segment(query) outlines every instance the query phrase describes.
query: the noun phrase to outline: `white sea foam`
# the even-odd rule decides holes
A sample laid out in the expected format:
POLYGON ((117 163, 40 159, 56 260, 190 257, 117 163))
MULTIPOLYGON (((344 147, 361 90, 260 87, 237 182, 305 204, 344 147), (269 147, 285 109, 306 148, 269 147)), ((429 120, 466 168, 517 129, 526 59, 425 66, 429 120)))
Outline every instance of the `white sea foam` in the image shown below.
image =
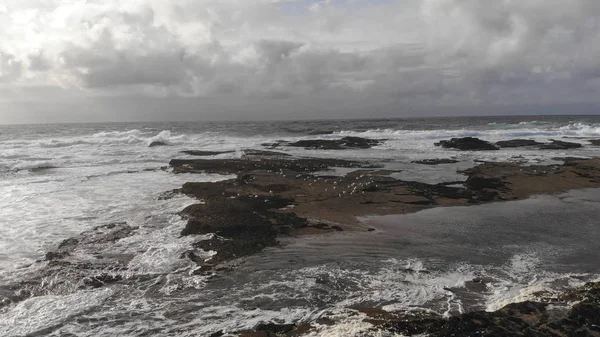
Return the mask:
POLYGON ((0 336, 23 336, 31 334, 52 326, 57 325, 74 316, 80 314, 97 306, 112 294, 111 289, 101 289, 103 290, 83 291, 63 296, 57 296, 49 295, 30 298, 11 307, 3 313, 0 322, 0 336))
POLYGON ((486 284, 490 293, 486 298, 485 306, 487 311, 496 311, 509 304, 538 299, 539 294, 543 292, 551 292, 555 293, 561 289, 580 286, 585 282, 581 281, 592 276, 585 274, 562 274, 550 272, 542 269, 541 260, 536 254, 515 254, 507 265, 503 269, 496 273, 497 281, 486 284), (505 277, 499 279, 497 275, 502 275, 505 277), (556 284, 561 284, 560 288, 556 288, 556 284))
MULTIPOLYGON (((0 183, 0 214, 5 227, 0 225, 0 284, 17 280, 27 267, 62 240, 93 227, 115 221, 126 221, 132 226, 140 227, 134 234, 111 245, 94 247, 101 253, 132 254, 126 277, 154 275, 157 283, 155 303, 138 293, 131 292, 131 303, 114 303, 91 316, 101 319, 113 310, 122 310, 123 315, 137 310, 154 319, 132 319, 116 327, 98 326, 86 332, 88 327, 71 322, 55 334, 71 331, 80 336, 93 336, 101 334, 132 335, 136 329, 169 327, 174 334, 192 336, 220 330, 235 331, 269 321, 285 322, 310 321, 324 312, 309 306, 298 306, 277 310, 253 310, 233 304, 199 309, 195 321, 178 322, 165 318, 167 308, 176 312, 178 303, 169 301, 187 297, 181 289, 204 290, 208 277, 191 275, 192 264, 181 256, 198 237, 179 237, 184 222, 175 214, 192 201, 184 196, 169 200, 158 200, 159 193, 176 188, 186 181, 212 181, 231 177, 200 175, 175 175, 160 171, 143 171, 164 166, 183 149, 235 150, 218 158, 238 158, 246 148, 259 148, 260 144, 280 139, 291 141, 310 138, 335 139, 347 136, 389 139, 386 143, 369 150, 330 151, 283 148, 293 154, 327 157, 394 159, 404 163, 418 159, 455 157, 470 166, 473 159, 507 159, 517 154, 532 162, 557 155, 560 151, 541 152, 526 149, 495 151, 488 153, 463 153, 437 148, 432 143, 452 137, 473 136, 492 141, 514 138, 530 138, 544 141, 565 136, 584 137, 600 137, 600 125, 575 123, 563 126, 534 121, 521 124, 496 124, 484 129, 428 130, 373 129, 362 132, 344 131, 330 135, 312 136, 260 136, 244 137, 214 132, 182 133, 154 128, 141 128, 124 131, 109 131, 71 136, 53 135, 47 139, 10 139, 0 142, 0 170, 7 171, 0 183), (26 170, 56 166, 58 169, 34 173, 26 170), (171 146, 147 148, 153 141, 161 141, 171 146)), ((546 272, 536 254, 516 254, 507 264, 499 267, 459 263, 440 270, 424 259, 389 259, 374 269, 330 264, 295 270, 249 289, 231 289, 234 300, 271 297, 273 303, 282 298, 326 302, 326 310, 331 311, 339 324, 331 326, 317 326, 312 336, 378 336, 360 315, 346 311, 349 306, 372 301, 383 304, 387 310, 409 310, 427 308, 445 316, 466 311, 460 293, 468 282, 479 277, 486 278, 487 288, 479 297, 486 310, 495 310, 511 302, 535 298, 537 291, 556 288, 556 282, 575 285, 582 281, 567 275, 546 272), (325 286, 316 280, 331 281, 325 286)), ((0 335, 16 336, 49 327, 101 304, 112 293, 103 291, 79 291, 68 295, 51 295, 33 298, 7 308, 0 314, 0 335)), ((419 177, 439 174, 446 180, 455 178, 454 167, 446 176, 434 170, 447 170, 406 164, 401 174, 418 181, 419 177)), ((597 148, 587 147, 570 151, 569 155, 592 155, 597 148)), ((89 259, 88 251, 73 253, 73 259, 89 259)), ((195 300, 202 304, 204 294, 195 300)), ((579 138, 568 140, 585 143, 579 138)))

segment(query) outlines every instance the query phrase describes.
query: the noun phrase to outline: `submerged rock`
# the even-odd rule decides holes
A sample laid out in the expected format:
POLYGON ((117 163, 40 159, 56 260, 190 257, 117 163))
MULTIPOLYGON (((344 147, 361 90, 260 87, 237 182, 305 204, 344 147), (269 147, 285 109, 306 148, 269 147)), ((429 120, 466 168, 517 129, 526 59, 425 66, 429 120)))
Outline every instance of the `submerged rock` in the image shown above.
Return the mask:
POLYGON ((439 158, 441 159, 428 159, 413 161, 411 162, 413 163, 425 165, 430 165, 449 164, 457 163, 460 161, 453 159, 439 158))
POLYGON ((453 138, 449 140, 443 140, 433 145, 440 146, 444 148, 452 148, 464 151, 477 150, 499 150, 499 148, 491 143, 478 138, 470 137, 466 137, 462 138, 453 138))
POLYGON ((153 141, 155 142, 151 142, 149 146, 150 147, 167 146, 168 144, 164 142, 160 141, 153 141))
POLYGON ((502 148, 512 148, 519 147, 536 146, 544 144, 534 140, 522 139, 512 139, 514 140, 509 140, 496 142, 496 145, 502 148))
POLYGON ((236 151, 211 151, 193 150, 186 150, 180 152, 182 153, 194 156, 211 156, 229 153, 233 153, 236 151))
POLYGON ((290 158, 286 156, 268 156, 261 158, 223 159, 216 159, 212 160, 204 159, 174 159, 170 161, 170 166, 174 168, 174 173, 186 173, 202 171, 208 173, 231 174, 235 174, 239 172, 246 172, 258 170, 262 170, 279 171, 288 170, 296 172, 310 172, 326 170, 332 167, 359 168, 360 167, 377 167, 379 166, 365 162, 345 160, 320 158, 290 158))
POLYGON ((438 206, 463 206, 499 200, 511 200, 525 198, 535 194, 563 192, 571 188, 600 187, 600 159, 568 161, 565 165, 525 166, 514 163, 486 163, 461 172, 467 176, 465 181, 431 184, 401 180, 390 176, 394 171, 361 168, 341 176, 324 176, 316 174, 333 166, 356 168, 370 165, 369 163, 329 159, 273 156, 258 156, 227 160, 172 160, 176 172, 193 172, 197 171, 236 174, 234 179, 216 182, 190 182, 183 185, 181 192, 204 202, 187 208, 181 213, 189 221, 181 235, 207 234, 212 233, 218 234, 214 238, 198 243, 197 248, 218 252, 211 263, 216 263, 255 253, 266 247, 278 244, 276 238, 281 235, 300 235, 339 230, 346 226, 359 225, 357 217, 376 214, 380 215, 410 213, 438 206))
POLYGON ((284 152, 274 151, 258 150, 252 149, 248 149, 243 151, 245 152, 244 153, 246 158, 255 157, 291 157, 291 155, 284 152))
POLYGON ((591 139, 593 140, 588 140, 590 144, 596 146, 600 146, 600 139, 591 139))
POLYGON ((545 150, 561 150, 577 148, 581 148, 582 144, 578 143, 562 141, 558 140, 552 140, 552 142, 548 144, 544 144, 540 146, 540 149, 545 150))
POLYGON ((282 141, 270 144, 265 144, 271 147, 275 147, 283 145, 293 147, 302 147, 308 149, 334 150, 355 149, 367 149, 382 144, 385 140, 370 139, 359 137, 353 137, 349 136, 334 140, 326 139, 301 140, 299 141, 290 143, 282 141))
POLYGON ((256 326, 253 330, 239 332, 238 335, 240 337, 297 337, 302 336, 310 331, 313 327, 309 324, 287 324, 265 323, 261 323, 256 326))
POLYGON ((583 287, 563 294, 559 300, 563 305, 567 302, 579 302, 568 309, 564 309, 559 312, 554 308, 552 314, 548 311, 549 304, 531 301, 510 304, 497 311, 491 312, 480 311, 467 313, 448 318, 438 317, 429 317, 423 318, 402 316, 389 313, 375 315, 371 312, 382 312, 376 310, 362 311, 371 317, 368 321, 387 331, 398 333, 408 336, 418 336, 425 335, 433 337, 459 336, 470 337, 522 336, 533 337, 600 336, 600 283, 589 283, 583 287))

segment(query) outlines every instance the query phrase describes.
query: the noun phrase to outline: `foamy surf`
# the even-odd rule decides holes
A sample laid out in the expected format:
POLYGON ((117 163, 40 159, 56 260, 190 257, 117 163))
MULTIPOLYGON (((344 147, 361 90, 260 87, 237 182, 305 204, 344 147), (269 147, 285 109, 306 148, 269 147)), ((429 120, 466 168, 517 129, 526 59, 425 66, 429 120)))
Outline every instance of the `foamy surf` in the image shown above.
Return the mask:
MULTIPOLYGON (((513 160, 532 164, 549 161, 558 156, 596 156, 598 148, 589 144, 588 138, 600 137, 599 120, 526 120, 503 121, 488 119, 451 124, 447 119, 436 121, 368 121, 302 122, 285 132, 285 122, 271 124, 249 123, 199 124, 187 123, 63 126, 39 132, 39 125, 16 131, 0 130, 0 253, 0 295, 31 294, 12 303, 0 303, 0 335, 14 336, 37 335, 60 336, 70 334, 81 336, 117 335, 198 336, 221 332, 232 334, 265 323, 312 323, 308 336, 397 336, 377 329, 357 307, 381 308, 393 312, 449 316, 477 310, 495 311, 507 304, 527 300, 546 300, 561 291, 596 278, 600 271, 588 262, 594 260, 592 247, 597 240, 592 230, 600 198, 595 192, 529 199, 516 204, 432 210, 379 223, 373 232, 296 239, 218 270, 202 271, 185 256, 192 249, 199 260, 211 257, 214 253, 193 248, 194 242, 205 237, 180 237, 185 223, 177 213, 195 200, 166 193, 189 181, 215 181, 235 176, 174 174, 164 167, 174 158, 194 158, 181 150, 232 151, 208 158, 242 158, 247 149, 280 151, 297 156, 381 161, 401 179, 430 182, 453 182, 465 178, 455 171, 474 166, 476 160, 513 160), (546 141, 566 137, 585 146, 581 149, 541 151, 527 148, 478 153, 447 150, 432 145, 438 140, 471 135, 491 141, 524 138, 546 141), (263 145, 281 140, 340 139, 346 135, 387 140, 371 149, 325 150, 263 145), (72 237, 83 243, 62 260, 70 266, 53 266, 43 255, 56 250, 62 240, 72 237), (121 223, 127 234, 115 241, 85 241, 82 237, 103 237, 107 224, 121 223), (412 161, 437 158, 455 159, 459 163, 436 166, 415 165, 412 161), (331 320, 327 325, 316 322, 323 316, 331 320), (148 147, 156 141, 166 146, 148 147)), ((322 173, 335 176, 342 170, 322 173)))

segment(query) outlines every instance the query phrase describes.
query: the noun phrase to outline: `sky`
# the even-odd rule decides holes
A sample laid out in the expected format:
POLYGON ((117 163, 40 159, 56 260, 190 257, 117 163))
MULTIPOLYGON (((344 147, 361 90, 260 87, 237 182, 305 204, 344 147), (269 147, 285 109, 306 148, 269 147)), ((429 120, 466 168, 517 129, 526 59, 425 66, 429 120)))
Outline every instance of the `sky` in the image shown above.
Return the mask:
POLYGON ((153 0, 4 0, 0 4, 0 123, 174 120, 241 120, 520 114, 600 114, 600 1, 595 0, 153 0))

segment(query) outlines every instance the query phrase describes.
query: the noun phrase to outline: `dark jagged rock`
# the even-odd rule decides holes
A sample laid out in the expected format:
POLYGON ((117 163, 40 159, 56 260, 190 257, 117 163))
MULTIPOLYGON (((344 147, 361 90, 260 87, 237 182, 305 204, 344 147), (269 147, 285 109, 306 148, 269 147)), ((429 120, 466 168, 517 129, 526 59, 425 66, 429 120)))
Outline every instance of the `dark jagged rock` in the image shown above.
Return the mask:
POLYGON ((545 150, 563 150, 568 149, 581 148, 582 144, 578 143, 562 141, 558 140, 552 140, 552 142, 548 144, 544 144, 540 146, 540 149, 545 150))
POLYGON ((257 150, 253 149, 249 149, 244 151, 245 156, 246 158, 251 157, 291 157, 291 155, 284 152, 275 151, 257 150))
POLYGON ((55 169, 59 168, 58 167, 50 165, 45 165, 47 166, 43 166, 29 169, 29 172, 34 173, 39 173, 44 172, 48 170, 55 169))
POLYGON ((578 302, 569 309, 565 309, 558 312, 554 309, 552 316, 548 311, 548 303, 543 303, 531 301, 510 304, 497 311, 491 312, 480 311, 467 313, 448 318, 436 317, 408 317, 376 309, 360 310, 370 317, 369 321, 385 331, 400 333, 407 336, 424 335, 435 337, 458 336, 470 337, 483 336, 487 337, 506 336, 539 337, 590 336, 600 336, 600 283, 588 283, 584 287, 566 292, 557 300, 564 305, 568 302, 578 302))
POLYGON ((207 251, 214 251, 218 253, 210 259, 210 263, 218 263, 245 256, 259 252, 266 247, 277 245, 276 237, 278 233, 286 232, 286 227, 300 228, 307 227, 309 222, 293 213, 280 213, 275 211, 290 204, 292 200, 274 196, 272 197, 267 196, 255 197, 241 196, 232 198, 231 197, 208 197, 205 204, 191 205, 182 211, 182 215, 189 220, 181 235, 188 235, 213 233, 217 235, 210 239, 201 241, 195 244, 195 247, 207 251))
POLYGON ((235 198, 217 197, 208 199, 205 204, 197 204, 189 206, 182 211, 182 215, 190 219, 188 223, 182 232, 182 235, 215 233, 221 236, 228 237, 233 237, 239 235, 247 236, 253 233, 259 233, 263 234, 271 231, 271 223, 267 217, 268 210, 287 206, 290 202, 281 198, 275 198, 272 200, 264 199, 268 197, 255 198, 244 196, 235 198))
POLYGON ((535 194, 564 192, 571 189, 597 187, 600 185, 600 159, 591 159, 587 160, 571 160, 562 165, 552 165, 542 166, 538 165, 524 166, 514 163, 485 163, 460 172, 468 176, 465 186, 470 190, 496 193, 496 198, 489 200, 511 200, 525 198, 535 194))
POLYGON ((239 172, 246 172, 258 170, 283 171, 288 170, 296 172, 312 172, 326 170, 332 167, 359 168, 360 167, 374 167, 374 165, 364 162, 344 160, 319 158, 297 158, 291 159, 287 157, 273 156, 274 157, 261 158, 261 160, 255 160, 251 158, 233 159, 217 159, 213 160, 203 159, 174 159, 170 161, 170 166, 174 168, 174 173, 185 173, 202 171, 208 173, 231 174, 235 174, 239 172))
POLYGON ((430 165, 449 164, 457 163, 460 161, 453 159, 441 158, 439 159, 428 159, 413 161, 411 162, 413 163, 425 165, 430 165))
POLYGON ((44 261, 36 261, 41 264, 34 274, 28 274, 26 278, 14 283, 0 285, 0 306, 11 304, 33 297, 64 292, 65 289, 87 288, 96 288, 106 286, 118 282, 130 282, 141 277, 139 276, 129 276, 126 280, 123 275, 134 256, 130 254, 124 254, 117 252, 112 252, 109 248, 116 242, 134 234, 137 228, 128 225, 124 222, 116 222, 94 228, 83 232, 75 237, 64 240, 59 244, 55 251, 47 252, 44 261), (58 279, 55 275, 61 275, 58 279), (51 278, 52 282, 48 282, 51 278))
POLYGON ((101 226, 96 227, 90 230, 81 233, 78 237, 66 239, 62 241, 54 252, 47 252, 45 257, 47 261, 54 261, 62 259, 69 256, 78 246, 83 245, 110 243, 115 242, 131 235, 139 228, 130 226, 125 222, 117 222, 101 226))
POLYGON ((491 143, 485 141, 478 138, 470 137, 465 137, 463 138, 453 138, 449 140, 443 140, 435 144, 435 146, 440 146, 444 148, 452 148, 464 151, 479 150, 498 150, 499 148, 491 143))
POLYGON ((564 161, 565 163, 569 162, 573 162, 583 160, 588 160, 591 158, 575 157, 553 157, 552 160, 557 161, 564 161))
POLYGON ((168 144, 164 143, 166 142, 158 141, 153 141, 155 142, 151 142, 149 146, 150 147, 167 146, 168 144))
POLYGON ((370 139, 358 137, 343 137, 342 139, 336 140, 326 140, 322 139, 308 140, 302 140, 295 142, 287 144, 287 146, 296 147, 301 147, 309 149, 341 150, 346 149, 368 149, 374 146, 382 144, 383 140, 370 139))
POLYGON ((399 180, 391 176, 392 170, 357 169, 342 176, 319 176, 314 172, 328 169, 330 165, 351 167, 356 166, 365 166, 365 163, 324 159, 272 157, 259 156, 232 160, 195 160, 183 170, 192 173, 195 169, 230 173, 239 172, 234 179, 216 182, 185 183, 180 191, 205 202, 188 207, 182 213, 189 221, 182 235, 217 233, 216 238, 198 243, 198 248, 217 251, 212 264, 258 252, 265 247, 277 244, 277 236, 312 234, 327 231, 343 230, 344 226, 359 225, 357 217, 374 214, 382 215, 408 213, 438 206, 463 206, 498 200, 509 200, 525 198, 534 194, 562 192, 569 189, 600 186, 600 159, 567 161, 564 165, 534 166, 524 166, 514 163, 486 163, 461 172, 468 177, 465 181, 431 184, 399 180))
POLYGON ((251 331, 243 331, 238 333, 238 337, 298 337, 303 335, 309 332, 313 327, 309 324, 286 324, 266 323, 262 323, 258 325, 251 331))
POLYGON ((308 149, 334 150, 355 149, 368 149, 374 146, 380 145, 386 140, 376 139, 372 139, 348 136, 340 139, 320 139, 302 140, 294 142, 280 141, 262 144, 264 147, 275 148, 281 146, 300 147, 308 149))
POLYGON ((192 150, 187 150, 185 151, 181 151, 181 153, 182 153, 194 156, 211 156, 229 153, 233 153, 236 151, 212 151, 192 150))
POLYGON ((543 144, 534 140, 522 139, 512 139, 514 140, 509 140, 496 142, 496 145, 502 148, 512 148, 519 147, 536 146, 541 145, 543 144))
POLYGON ((246 236, 239 236, 228 238, 226 238, 215 236, 210 239, 200 241, 194 244, 194 247, 207 251, 213 251, 218 252, 213 256, 206 262, 213 263, 220 263, 240 258, 246 256, 258 253, 268 246, 275 246, 277 242, 274 234, 262 236, 256 235, 246 236))

